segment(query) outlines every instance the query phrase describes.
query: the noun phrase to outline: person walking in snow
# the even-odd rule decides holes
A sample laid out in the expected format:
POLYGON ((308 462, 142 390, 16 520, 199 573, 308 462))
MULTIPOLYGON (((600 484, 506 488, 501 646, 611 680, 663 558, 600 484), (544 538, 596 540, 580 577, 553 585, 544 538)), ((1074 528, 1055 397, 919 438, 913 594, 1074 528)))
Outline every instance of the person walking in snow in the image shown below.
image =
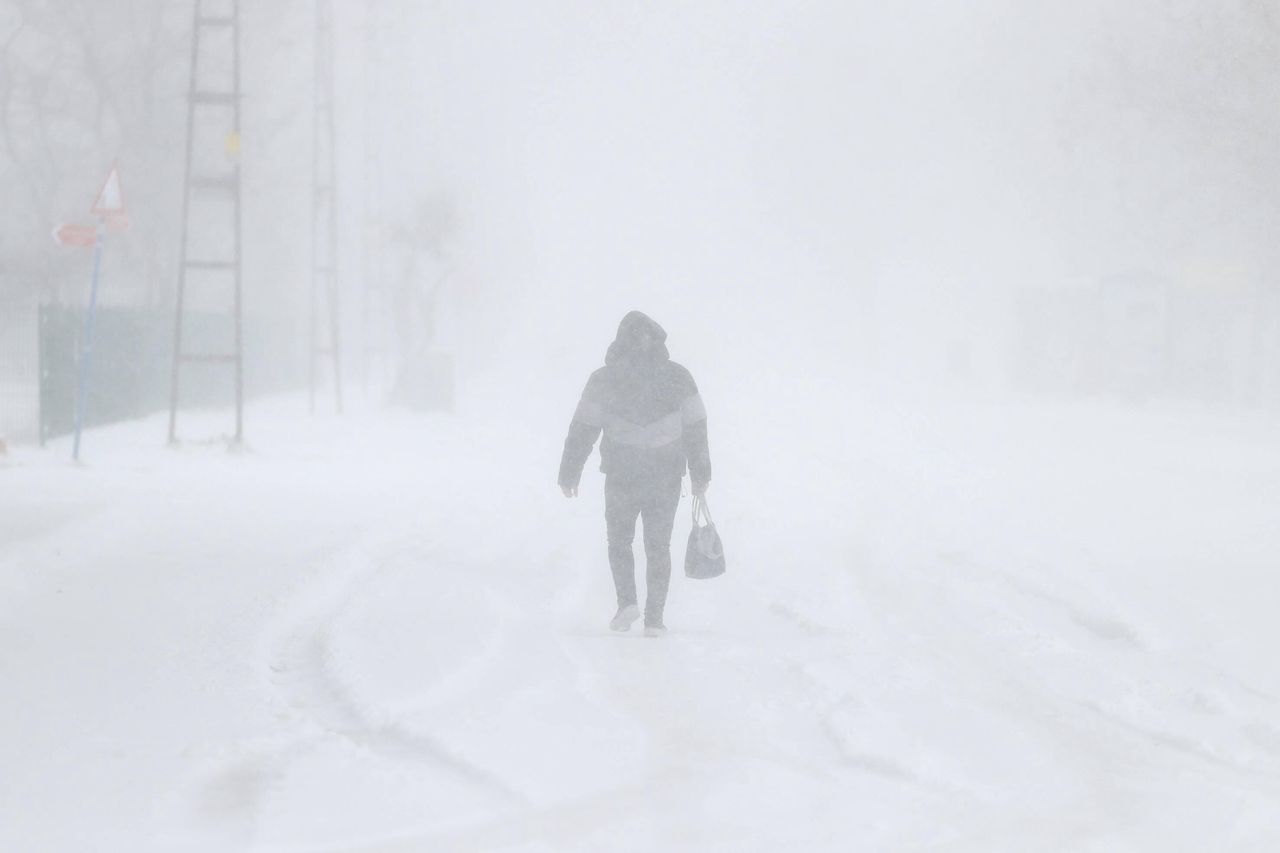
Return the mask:
POLYGON ((605 475, 605 508, 609 559, 619 606, 609 626, 616 631, 627 631, 639 617, 633 546, 637 517, 643 519, 643 539, 647 564, 647 594, 644 613, 646 636, 660 636, 666 631, 663 618, 671 570, 670 540, 687 465, 694 495, 704 495, 711 479, 706 410, 689 370, 669 359, 665 330, 645 314, 634 310, 624 317, 605 357, 605 366, 591 374, 569 427, 559 471, 558 483, 565 497, 576 497, 583 469, 602 430, 601 469, 605 475))

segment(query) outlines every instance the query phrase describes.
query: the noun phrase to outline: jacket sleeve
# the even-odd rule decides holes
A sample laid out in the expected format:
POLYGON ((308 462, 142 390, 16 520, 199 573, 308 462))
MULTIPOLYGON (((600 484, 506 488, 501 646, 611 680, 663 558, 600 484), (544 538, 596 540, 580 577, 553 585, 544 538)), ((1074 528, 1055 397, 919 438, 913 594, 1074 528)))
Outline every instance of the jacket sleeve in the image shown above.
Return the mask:
POLYGON ((706 409, 695 383, 691 376, 688 381, 689 391, 681 406, 683 444, 688 463, 691 480, 696 484, 704 484, 710 482, 712 474, 709 447, 706 409))
POLYGON ((587 384, 571 422, 565 442, 559 472, 558 482, 561 487, 574 488, 578 486, 585 465, 602 430, 604 411, 602 401, 601 384, 594 374, 587 384))

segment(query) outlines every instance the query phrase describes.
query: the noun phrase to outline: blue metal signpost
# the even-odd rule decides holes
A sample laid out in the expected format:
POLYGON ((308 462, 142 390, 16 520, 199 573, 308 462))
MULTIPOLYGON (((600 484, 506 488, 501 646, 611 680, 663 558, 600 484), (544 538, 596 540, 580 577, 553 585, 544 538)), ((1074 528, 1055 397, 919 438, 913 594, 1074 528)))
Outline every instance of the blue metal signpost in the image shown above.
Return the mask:
MULTIPOLYGON (((119 232, 129 228, 118 170, 114 164, 90 211, 98 220, 94 235, 93 271, 88 308, 86 312, 77 368, 74 426, 73 460, 78 462, 80 457, 81 436, 88 404, 89 375, 92 361, 94 322, 98 297, 103 251, 108 230, 119 232)), ((79 240, 88 229, 80 226, 64 227, 55 233, 55 239, 68 245, 88 245, 79 240)))
POLYGON ((87 404, 87 395, 88 377, 92 354, 93 332, 99 286, 102 256, 105 242, 106 226, 105 218, 99 217, 94 248, 92 280, 89 303, 86 315, 77 368, 77 379, 75 409, 75 427, 73 449, 73 461, 79 461, 81 438, 87 404))

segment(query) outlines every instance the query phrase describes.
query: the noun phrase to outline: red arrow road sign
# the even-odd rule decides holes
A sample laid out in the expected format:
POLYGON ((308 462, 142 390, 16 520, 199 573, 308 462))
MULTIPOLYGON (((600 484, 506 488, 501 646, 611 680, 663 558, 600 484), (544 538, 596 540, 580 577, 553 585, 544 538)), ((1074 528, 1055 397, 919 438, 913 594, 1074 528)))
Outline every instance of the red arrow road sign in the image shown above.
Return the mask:
POLYGON ((101 218, 101 226, 70 224, 61 224, 52 231, 53 239, 61 245, 74 247, 93 248, 97 242, 100 230, 115 234, 126 233, 132 225, 125 209, 118 170, 113 166, 101 190, 96 198, 91 213, 101 218))
POLYGON ((90 248, 94 246, 97 238, 97 230, 96 226, 69 224, 63 224, 54 229, 52 235, 55 241, 62 245, 75 247, 90 248))

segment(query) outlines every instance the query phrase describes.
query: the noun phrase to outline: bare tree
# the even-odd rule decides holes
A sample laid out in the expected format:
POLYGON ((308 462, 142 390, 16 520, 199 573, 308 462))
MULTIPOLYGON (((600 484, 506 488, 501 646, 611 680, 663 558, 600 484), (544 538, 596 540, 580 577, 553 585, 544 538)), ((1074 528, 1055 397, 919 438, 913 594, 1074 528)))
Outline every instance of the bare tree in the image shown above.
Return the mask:
POLYGON ((137 228, 119 247, 114 267, 124 272, 113 289, 117 298, 152 303, 161 300, 176 239, 170 212, 178 193, 188 16, 164 0, 121 0, 108 4, 75 0, 0 0, 0 192, 7 199, 0 216, 7 239, 0 249, 6 292, 57 295, 83 275, 76 256, 52 244, 47 235, 58 222, 84 220, 91 197, 113 161, 119 161, 137 228))

